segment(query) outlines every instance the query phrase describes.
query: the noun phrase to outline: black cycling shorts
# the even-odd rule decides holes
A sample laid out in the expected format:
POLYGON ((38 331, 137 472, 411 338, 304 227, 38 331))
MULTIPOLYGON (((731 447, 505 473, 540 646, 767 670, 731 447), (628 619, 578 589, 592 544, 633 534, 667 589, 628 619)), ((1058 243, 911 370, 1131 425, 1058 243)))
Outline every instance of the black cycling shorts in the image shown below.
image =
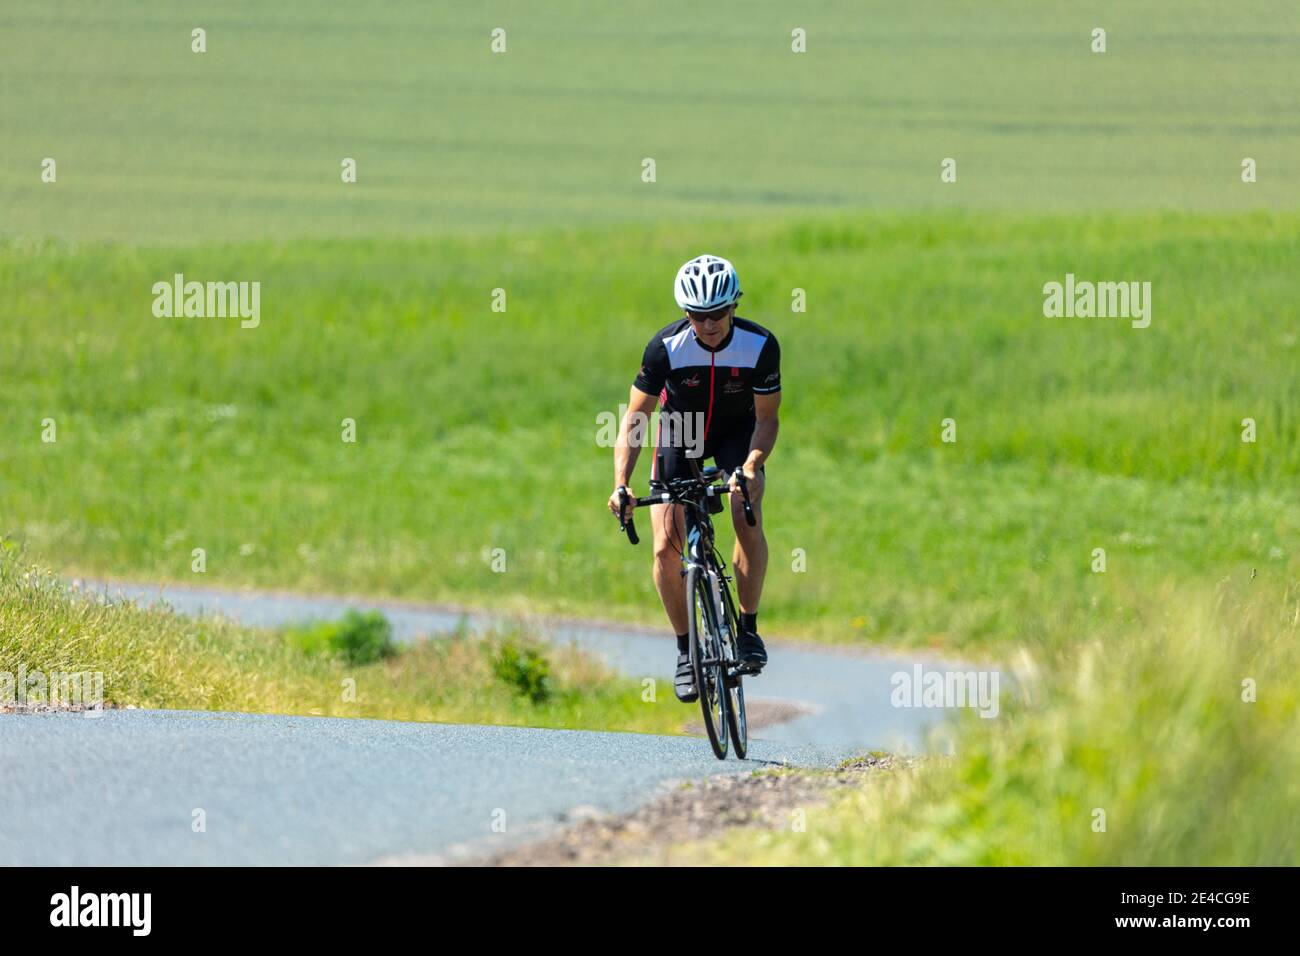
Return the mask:
POLYGON ((656 446, 650 449, 654 454, 651 475, 652 481, 667 480, 692 476, 692 460, 701 468, 706 467, 710 458, 722 470, 729 473, 741 466, 748 457, 756 421, 752 416, 720 427, 714 422, 707 439, 702 444, 702 454, 698 454, 701 445, 699 441, 682 440, 682 429, 679 421, 661 416, 656 438, 656 446))

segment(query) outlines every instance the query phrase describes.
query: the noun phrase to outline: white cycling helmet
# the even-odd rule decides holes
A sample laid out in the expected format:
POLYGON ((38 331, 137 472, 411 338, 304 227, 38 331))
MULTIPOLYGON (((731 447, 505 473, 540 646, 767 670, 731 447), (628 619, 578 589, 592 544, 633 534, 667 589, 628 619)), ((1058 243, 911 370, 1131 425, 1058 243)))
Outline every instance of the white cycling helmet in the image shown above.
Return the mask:
POLYGON ((716 256, 705 254, 688 261, 679 270, 676 277, 674 288, 677 305, 684 310, 695 312, 708 312, 733 304, 741 295, 738 276, 734 267, 728 260, 716 256))

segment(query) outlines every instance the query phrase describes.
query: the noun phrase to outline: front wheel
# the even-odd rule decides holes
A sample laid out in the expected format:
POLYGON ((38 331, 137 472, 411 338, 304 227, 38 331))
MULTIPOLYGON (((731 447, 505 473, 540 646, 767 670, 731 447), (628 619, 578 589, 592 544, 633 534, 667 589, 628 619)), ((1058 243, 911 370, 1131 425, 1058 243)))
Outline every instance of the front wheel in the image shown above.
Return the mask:
POLYGON ((727 617, 726 639, 723 643, 727 662, 723 671, 728 674, 727 681, 728 696, 727 709, 727 722, 737 758, 745 759, 747 755, 747 722, 743 686, 743 678, 735 669, 740 659, 738 643, 738 623, 728 588, 724 582, 723 588, 725 613, 727 617))
POLYGON ((714 753, 720 759, 725 759, 728 751, 728 708, 729 696, 726 686, 726 672, 713 598, 707 577, 693 567, 688 573, 687 589, 690 624, 689 635, 692 665, 707 734, 714 753))

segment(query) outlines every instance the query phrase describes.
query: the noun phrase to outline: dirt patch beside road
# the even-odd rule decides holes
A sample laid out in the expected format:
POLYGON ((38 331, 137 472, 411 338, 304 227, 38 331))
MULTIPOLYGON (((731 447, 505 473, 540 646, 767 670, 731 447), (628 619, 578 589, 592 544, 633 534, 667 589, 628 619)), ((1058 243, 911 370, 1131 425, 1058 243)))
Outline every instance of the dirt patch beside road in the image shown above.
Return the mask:
POLYGON ((823 803, 838 789, 862 785, 867 775, 886 772, 912 764, 914 759, 873 753, 828 771, 768 770, 744 776, 719 776, 672 791, 629 814, 606 818, 580 808, 569 815, 575 823, 547 840, 474 861, 470 865, 523 866, 666 864, 668 851, 687 842, 715 837, 732 828, 753 827, 778 830, 790 827, 794 811, 823 803))

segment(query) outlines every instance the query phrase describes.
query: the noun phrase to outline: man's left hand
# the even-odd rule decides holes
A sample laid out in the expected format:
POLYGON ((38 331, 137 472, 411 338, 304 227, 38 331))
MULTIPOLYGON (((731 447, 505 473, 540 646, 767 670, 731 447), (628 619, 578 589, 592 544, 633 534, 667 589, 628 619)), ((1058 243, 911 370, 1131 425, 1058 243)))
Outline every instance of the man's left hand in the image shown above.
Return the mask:
MULTIPOLYGON (((747 462, 742 466, 741 470, 748 483, 756 480, 757 474, 753 465, 747 462)), ((730 493, 740 494, 740 490, 739 483, 734 471, 729 479, 728 488, 730 493)))

